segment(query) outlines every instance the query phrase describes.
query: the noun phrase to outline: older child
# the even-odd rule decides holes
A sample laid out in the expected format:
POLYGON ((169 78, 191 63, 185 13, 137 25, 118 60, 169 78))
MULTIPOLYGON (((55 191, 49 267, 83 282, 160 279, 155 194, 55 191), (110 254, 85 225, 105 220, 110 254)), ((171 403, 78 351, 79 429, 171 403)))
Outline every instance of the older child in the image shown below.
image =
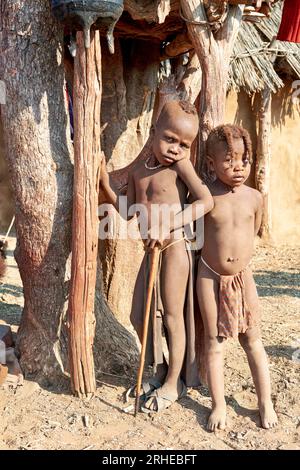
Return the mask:
MULTIPOLYGON (((142 204, 147 220, 147 231, 145 245, 151 249, 157 244, 161 247, 160 272, 152 305, 152 333, 149 343, 150 351, 148 357, 154 364, 155 376, 143 383, 143 393, 144 405, 142 409, 146 412, 160 411, 185 394, 185 385, 198 385, 198 374, 195 357, 195 339, 193 309, 192 261, 183 232, 183 225, 198 218, 195 209, 200 203, 204 213, 212 209, 213 201, 208 189, 197 176, 189 158, 191 146, 198 132, 199 123, 196 108, 185 101, 171 101, 164 106, 156 124, 152 153, 146 161, 142 161, 129 177, 127 196, 127 205, 128 209, 134 204, 142 204), (158 222, 153 222, 154 210, 165 207, 177 207, 169 224, 160 216, 158 222), (168 366, 163 354, 162 333, 164 327, 167 340, 169 352, 168 366), (184 209, 189 192, 194 202, 184 209)), ((143 309, 145 289, 147 282, 147 254, 138 275, 132 302, 131 320, 141 340, 143 328, 143 309)), ((104 163, 101 173, 101 185, 108 201, 119 210, 119 194, 111 187, 104 163)))
POLYGON ((240 127, 229 125, 223 125, 216 128, 210 133, 207 143, 207 164, 214 181, 209 186, 214 199, 214 209, 205 216, 204 244, 198 268, 197 291, 205 335, 205 351, 208 383, 212 398, 212 412, 208 421, 208 430, 225 429, 226 417, 226 405, 224 396, 223 353, 224 340, 229 337, 238 338, 246 354, 256 389, 262 425, 266 429, 276 425, 277 419, 271 399, 270 379, 266 354, 260 336, 257 292, 250 266, 254 240, 261 224, 262 208, 262 196, 258 191, 244 185, 250 173, 252 150, 251 142, 248 132, 240 127))

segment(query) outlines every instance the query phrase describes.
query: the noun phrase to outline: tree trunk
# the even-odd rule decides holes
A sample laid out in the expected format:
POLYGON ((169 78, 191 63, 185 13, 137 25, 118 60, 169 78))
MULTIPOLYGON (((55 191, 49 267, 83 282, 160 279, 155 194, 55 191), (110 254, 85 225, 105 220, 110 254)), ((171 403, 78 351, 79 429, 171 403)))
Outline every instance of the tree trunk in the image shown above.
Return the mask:
POLYGON ((213 32, 207 21, 208 21, 205 8, 203 2, 198 0, 181 0, 181 6, 183 14, 187 24, 189 35, 199 59, 202 71, 202 82, 199 107, 200 126, 199 139, 200 152, 197 166, 199 171, 203 177, 207 177, 205 161, 205 143, 211 129, 224 122, 227 86, 230 58, 233 47, 242 18, 242 7, 229 7, 229 11, 223 25, 217 32, 213 32))
POLYGON ((91 39, 90 46, 87 50, 84 45, 84 37, 82 32, 77 32, 77 52, 75 60, 74 75, 74 178, 73 205, 72 242, 72 261, 71 282, 69 298, 68 317, 70 331, 69 340, 71 380, 73 392, 80 396, 90 396, 95 392, 96 388, 92 348, 94 339, 95 326, 94 307, 97 264, 98 230, 98 218, 97 214, 100 161, 100 110, 102 85, 101 80, 101 55, 100 36, 98 31, 91 31, 91 39))
POLYGON ((0 74, 7 86, 7 99, 1 110, 2 115, 7 158, 15 201, 17 244, 15 254, 24 288, 25 305, 18 334, 17 344, 21 357, 21 366, 25 374, 33 373, 55 378, 65 366, 66 354, 66 332, 63 327, 67 289, 67 261, 70 251, 70 234, 72 191, 72 176, 71 149, 64 91, 64 75, 62 55, 62 31, 52 17, 48 2, 37 0, 1 1, 0 74))
POLYGON ((270 89, 267 86, 260 94, 258 113, 258 125, 257 150, 255 174, 255 178, 256 188, 263 194, 263 217, 259 235, 265 241, 269 242, 271 238, 271 213, 269 193, 270 189, 270 171, 271 149, 271 135, 272 131, 271 124, 271 114, 272 94, 270 89))
MULTIPOLYGON (((70 271, 68 259, 70 252, 72 195, 73 168, 72 161, 73 150, 70 140, 69 122, 64 90, 63 43, 63 28, 51 15, 50 2, 43 0, 0 0, 0 78, 5 82, 7 90, 7 103, 0 108, 6 148, 6 154, 15 201, 17 246, 15 254, 24 287, 25 304, 17 339, 22 369, 26 375, 34 374, 37 379, 47 377, 49 382, 56 382, 68 368, 67 353, 67 330, 65 326, 66 301, 68 296, 70 271)), ((105 303, 102 293, 98 289, 95 302, 96 330, 94 347, 96 370, 129 372, 136 365, 137 349, 133 337, 116 320, 105 303)), ((102 273, 98 270, 100 280, 102 273)))

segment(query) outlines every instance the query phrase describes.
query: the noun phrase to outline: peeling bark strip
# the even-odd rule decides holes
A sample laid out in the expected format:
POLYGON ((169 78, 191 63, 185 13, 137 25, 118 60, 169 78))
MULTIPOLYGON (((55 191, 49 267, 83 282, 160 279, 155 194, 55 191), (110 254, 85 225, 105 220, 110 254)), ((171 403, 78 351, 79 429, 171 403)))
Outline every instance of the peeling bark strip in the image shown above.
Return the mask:
POLYGON ((198 166, 199 171, 204 177, 206 173, 205 158, 205 143, 211 129, 224 122, 227 85, 230 59, 234 44, 242 18, 242 7, 238 7, 231 6, 227 17, 222 27, 214 34, 207 23, 207 17, 205 8, 203 2, 199 0, 180 0, 182 15, 186 20, 189 35, 199 59, 202 71, 202 84, 201 88, 199 116, 200 120, 200 152, 198 166))
POLYGON ((71 282, 68 313, 70 336, 69 346, 72 389, 79 397, 92 395, 96 388, 92 348, 94 339, 95 327, 94 307, 96 276, 97 269, 98 223, 97 211, 98 203, 98 191, 100 164, 100 116, 101 94, 101 56, 100 37, 98 31, 91 31, 91 47, 85 50, 83 32, 77 32, 77 51, 74 68, 74 186, 72 236, 72 263, 71 282))
POLYGON ((264 203, 262 222, 259 235, 267 241, 270 241, 271 225, 271 216, 269 192, 270 190, 270 171, 271 149, 271 135, 272 131, 271 124, 271 114, 272 94, 270 89, 267 87, 260 93, 259 105, 258 124, 259 122, 258 136, 258 140, 255 175, 255 180, 256 188, 263 194, 263 205, 264 203))

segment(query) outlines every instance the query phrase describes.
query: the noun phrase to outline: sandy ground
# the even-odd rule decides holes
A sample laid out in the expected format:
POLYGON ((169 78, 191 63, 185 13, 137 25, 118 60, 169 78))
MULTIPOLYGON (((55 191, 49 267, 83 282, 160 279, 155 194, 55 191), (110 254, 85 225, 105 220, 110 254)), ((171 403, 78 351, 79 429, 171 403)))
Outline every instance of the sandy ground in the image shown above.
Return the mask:
MULTIPOLYGON (((132 383, 129 378, 104 374, 99 377, 96 396, 90 401, 79 400, 73 397, 68 390, 44 389, 34 382, 27 381, 15 390, 0 390, 0 449, 97 449, 114 450, 121 449, 168 450, 237 449, 300 449, 300 406, 299 401, 300 335, 299 317, 300 307, 300 248, 281 247, 277 248, 258 247, 256 251, 253 264, 263 313, 262 332, 264 342, 269 358, 275 406, 279 417, 279 426, 274 430, 264 430, 260 426, 256 397, 252 381, 244 354, 239 345, 232 341, 228 341, 226 355, 226 398, 228 406, 228 425, 226 430, 210 433, 206 431, 205 426, 211 403, 207 389, 203 387, 189 391, 188 396, 161 413, 149 416, 141 413, 136 418, 123 412, 125 405, 123 399, 124 390, 132 383)), ((0 322, 10 324, 16 332, 23 306, 22 286, 12 252, 9 251, 7 274, 0 288, 0 322)), ((10 251, 14 246, 14 239, 10 239, 10 251)))

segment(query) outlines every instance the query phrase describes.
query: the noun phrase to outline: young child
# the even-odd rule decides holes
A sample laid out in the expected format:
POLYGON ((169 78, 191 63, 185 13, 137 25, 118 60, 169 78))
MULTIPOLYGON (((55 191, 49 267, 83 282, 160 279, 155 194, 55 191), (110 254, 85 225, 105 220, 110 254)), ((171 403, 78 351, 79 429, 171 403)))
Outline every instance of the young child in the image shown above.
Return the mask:
POLYGON ((258 298, 250 264, 255 236, 259 230, 262 214, 262 196, 258 191, 244 185, 250 173, 252 150, 251 140, 247 131, 239 127, 231 125, 223 125, 216 128, 210 133, 207 143, 207 161, 209 173, 214 176, 214 181, 209 187, 214 199, 214 209, 205 216, 204 227, 204 242, 198 267, 197 292, 201 314, 204 323, 205 351, 208 384, 212 398, 212 411, 208 421, 208 430, 225 429, 226 419, 226 405, 224 396, 223 353, 224 340, 229 337, 238 338, 246 354, 257 393, 262 426, 268 429, 276 425, 277 419, 271 399, 270 379, 266 354, 261 340, 259 327, 258 298))
MULTIPOLYGON (((127 193, 127 209, 134 204, 143 204, 147 218, 148 235, 144 242, 147 250, 151 250, 157 243, 161 249, 160 264, 151 315, 152 328, 149 340, 148 363, 152 362, 156 373, 149 381, 143 382, 142 410, 146 412, 160 411, 185 394, 185 385, 192 386, 199 383, 195 354, 195 339, 193 309, 192 267, 191 252, 187 248, 187 244, 183 232, 183 217, 186 224, 197 219, 196 208, 200 203, 204 214, 213 207, 213 200, 207 187, 198 177, 189 159, 191 146, 198 133, 199 121, 195 107, 184 101, 172 101, 165 104, 158 119, 155 129, 152 152, 146 161, 142 161, 129 177, 127 193), (154 210, 165 205, 179 208, 168 225, 162 215, 157 223, 151 220, 154 210), (168 366, 163 354, 162 339, 163 326, 167 340, 169 353, 169 361, 168 366), (184 209, 189 192, 194 202, 184 209), (180 375, 185 368, 185 384, 180 375)), ((136 330, 140 340, 142 339, 144 298, 147 284, 147 254, 146 254, 137 278, 132 303, 131 321, 136 330)), ((101 186, 107 200, 119 210, 119 194, 111 187, 103 158, 101 173, 101 186)))

